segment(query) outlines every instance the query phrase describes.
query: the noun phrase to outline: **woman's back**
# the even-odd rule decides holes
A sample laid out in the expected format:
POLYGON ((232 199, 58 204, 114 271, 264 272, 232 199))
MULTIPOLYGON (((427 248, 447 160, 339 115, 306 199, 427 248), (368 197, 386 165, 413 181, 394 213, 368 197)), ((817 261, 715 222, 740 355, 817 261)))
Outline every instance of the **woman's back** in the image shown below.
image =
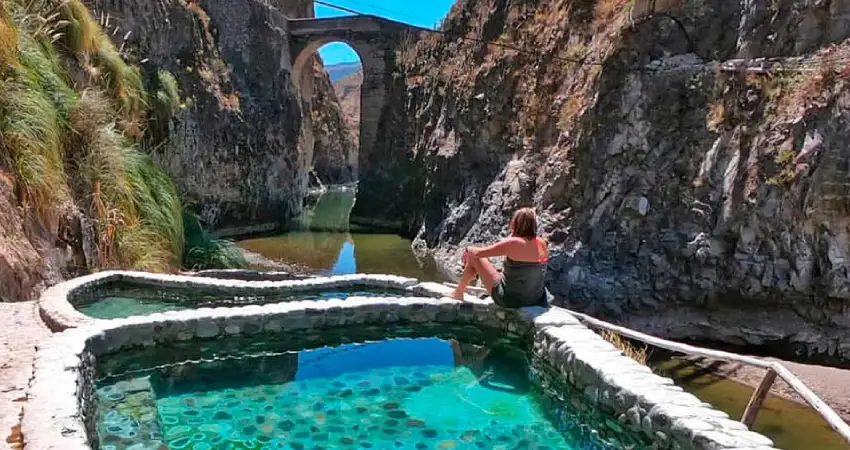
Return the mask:
POLYGON ((521 237, 509 237, 511 244, 507 250, 506 258, 517 262, 540 263, 545 263, 548 259, 548 251, 547 244, 543 239, 536 237, 530 239, 521 237))
POLYGON ((497 287, 499 291, 495 293, 494 299, 503 306, 514 307, 542 305, 546 303, 545 274, 548 258, 548 251, 545 241, 537 237, 530 239, 515 237, 511 237, 512 242, 508 250, 504 264, 502 280, 497 287))

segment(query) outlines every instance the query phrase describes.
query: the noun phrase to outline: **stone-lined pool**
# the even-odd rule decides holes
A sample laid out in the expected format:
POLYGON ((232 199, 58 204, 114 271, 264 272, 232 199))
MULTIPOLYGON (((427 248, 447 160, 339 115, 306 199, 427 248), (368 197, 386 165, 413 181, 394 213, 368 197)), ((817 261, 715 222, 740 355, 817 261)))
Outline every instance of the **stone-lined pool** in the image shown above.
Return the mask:
POLYGON ((565 387, 544 389, 542 368, 530 363, 526 344, 518 337, 476 327, 438 328, 427 326, 416 329, 372 327, 328 331, 287 337, 245 338, 172 344, 167 348, 130 350, 102 358, 98 365, 97 398, 97 433, 101 449, 154 448, 164 444, 171 449, 385 449, 590 449, 649 448, 649 444, 633 433, 615 432, 603 424, 617 420, 564 404, 555 393, 563 395, 565 387))
POLYGON ((279 292, 249 293, 245 295, 229 294, 214 288, 207 289, 195 287, 190 289, 164 288, 146 283, 122 280, 107 282, 74 296, 72 302, 77 311, 96 319, 112 319, 172 311, 178 311, 208 307, 222 307, 256 305, 305 300, 318 300, 343 299, 353 296, 384 297, 397 297, 409 295, 410 292, 400 288, 383 288, 354 283, 344 287, 318 287, 313 289, 283 290, 279 292))

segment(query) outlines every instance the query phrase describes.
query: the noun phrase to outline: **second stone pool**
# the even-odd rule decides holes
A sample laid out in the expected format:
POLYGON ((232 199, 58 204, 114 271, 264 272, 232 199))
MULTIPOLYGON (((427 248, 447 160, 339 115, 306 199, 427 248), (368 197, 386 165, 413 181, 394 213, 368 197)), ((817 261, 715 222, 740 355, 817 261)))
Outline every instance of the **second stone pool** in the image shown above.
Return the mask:
POLYGON ((154 448, 162 444, 171 449, 396 449, 589 449, 650 448, 639 436, 606 428, 604 416, 557 399, 569 389, 540 382, 546 369, 531 363, 526 350, 528 344, 516 336, 477 327, 445 327, 423 326, 416 329, 373 327, 345 329, 273 338, 245 338, 171 344, 167 347, 126 351, 105 357, 98 362, 97 401, 97 434, 101 449, 154 448))
POLYGON ((354 283, 344 286, 317 286, 313 288, 273 291, 268 289, 262 291, 245 289, 244 292, 227 293, 219 288, 194 286, 185 288, 167 287, 139 281, 117 280, 104 283, 72 296, 71 302, 76 310, 85 315, 97 319, 112 319, 166 312, 209 307, 228 307, 308 300, 343 299, 354 296, 383 297, 399 297, 412 295, 409 291, 401 288, 390 288, 354 283))

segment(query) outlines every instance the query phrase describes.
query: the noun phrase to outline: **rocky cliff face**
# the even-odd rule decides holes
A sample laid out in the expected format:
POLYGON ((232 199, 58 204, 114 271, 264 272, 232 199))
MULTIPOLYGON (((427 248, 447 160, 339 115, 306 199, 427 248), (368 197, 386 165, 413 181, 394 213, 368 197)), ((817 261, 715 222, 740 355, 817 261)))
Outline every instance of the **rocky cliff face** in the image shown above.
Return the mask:
POLYGON ((313 97, 311 103, 311 121, 314 139, 313 156, 312 165, 316 175, 324 184, 340 184, 355 181, 356 177, 355 169, 357 164, 357 147, 356 134, 351 131, 350 124, 336 95, 328 74, 323 66, 321 59, 317 55, 313 62, 314 79, 313 84, 313 97))
POLYGON ((636 2, 632 12, 626 0, 568 1, 459 0, 444 23, 445 35, 424 36, 400 55, 405 103, 392 105, 408 122, 396 132, 382 135, 385 142, 408 143, 409 157, 421 163, 406 213, 420 225, 415 247, 433 254, 457 271, 462 247, 503 237, 510 214, 519 206, 534 205, 555 248, 549 271, 549 287, 563 304, 668 337, 767 347, 786 357, 850 364, 850 239, 848 235, 848 136, 847 109, 850 101, 845 54, 849 45, 827 47, 847 37, 850 1, 812 2, 753 0, 746 7, 732 0, 674 0, 655 3, 663 14, 647 15, 647 2, 636 2), (723 71, 718 63, 738 57, 787 57, 809 55, 804 64, 769 73, 723 71), (467 36, 496 43, 490 46, 455 36, 467 36))
POLYGON ((361 110, 360 105, 361 88, 363 81, 363 73, 361 68, 353 73, 341 78, 333 83, 335 93, 340 105, 341 113, 351 137, 355 144, 359 146, 359 131, 361 110))
MULTIPOLYGON (((292 83, 286 17, 311 17, 313 12, 312 0, 263 1, 215 2, 93 0, 84 2, 116 45, 111 51, 88 49, 71 58, 76 49, 65 48, 76 36, 82 43, 88 35, 66 36, 55 47, 62 46, 61 61, 54 66, 37 66, 38 59, 55 53, 30 51, 25 69, 35 71, 23 79, 48 80, 45 88, 57 109, 29 117, 30 110, 9 114, 16 104, 5 97, 22 82, 13 76, 21 66, 16 31, 5 7, 9 3, 0 4, 0 67, 5 75, 0 85, 4 98, 0 104, 0 302, 28 299, 41 287, 100 267, 177 268, 183 243, 182 228, 178 220, 172 248, 156 249, 132 243, 145 251, 132 253, 133 265, 117 260, 109 249, 118 245, 121 255, 132 252, 116 240, 136 238, 154 223, 137 209, 149 206, 128 204, 135 221, 123 221, 117 234, 98 217, 95 198, 110 197, 103 183, 85 184, 100 173, 83 173, 96 144, 122 149, 121 134, 112 133, 108 123, 118 117, 120 131, 139 143, 128 155, 150 150, 160 167, 175 179, 185 204, 199 212, 205 224, 221 231, 251 229, 252 225, 278 224, 300 211, 314 152, 324 171, 347 181, 352 144, 344 140, 343 123, 327 75, 318 65, 316 99, 302 99, 292 83), (48 142, 35 151, 56 151, 60 155, 56 167, 21 164, 22 139, 11 139, 22 134, 8 124, 21 121, 21 114, 29 118, 31 126, 72 127, 75 138, 48 142), (118 98, 135 92, 136 85, 121 85, 125 78, 110 81, 108 69, 127 77, 136 72, 123 61, 142 67, 140 85, 153 90, 140 119, 148 123, 125 123, 118 101, 110 114, 112 103, 94 104, 102 87, 118 98), (45 194, 32 203, 26 183, 51 184, 46 188, 36 185, 45 194), (64 76, 66 68, 72 85, 54 81, 53 76, 64 76), (159 263, 173 249, 177 260, 159 263), (79 123, 96 127, 96 133, 78 128, 79 123), (121 234, 132 226, 137 235, 121 234), (104 78, 104 88, 91 81, 104 78), (29 178, 18 175, 30 167, 29 178), (98 52, 95 59, 83 53, 98 52), (97 140, 101 134, 114 140, 97 140), (49 122, 60 115, 64 121, 49 122)), ((63 29, 68 23, 51 10, 40 11, 44 34, 63 29)), ((14 2, 16 8, 49 8, 51 2, 14 2)), ((89 17, 82 4, 63 5, 63 15, 72 10, 89 17)), ((164 210, 177 196, 168 180, 172 198, 157 197, 164 210)), ((121 172, 125 168, 111 160, 104 173, 121 172)), ((152 196, 139 184, 131 185, 135 194, 152 196)), ((119 160, 126 155, 110 148, 105 151, 119 160)), ((99 48, 108 50, 113 44, 98 43, 99 48)), ((31 109, 50 102, 26 104, 31 109)), ((26 154, 38 162, 42 154, 26 154)), ((103 213, 114 218, 112 209, 103 213)), ((38 37, 38 29, 27 33, 38 37)))
MULTIPOLYGON (((163 68, 175 73, 187 106, 166 124, 162 142, 155 151, 157 162, 174 178, 187 202, 212 229, 225 233, 227 228, 244 229, 249 226, 280 223, 299 213, 306 186, 315 143, 322 154, 330 141, 324 135, 332 118, 320 118, 315 131, 309 118, 303 121, 302 110, 310 111, 310 98, 301 102, 290 72, 292 62, 284 17, 311 17, 313 13, 311 0, 265 2, 252 0, 229 1, 207 0, 202 2, 93 0, 89 4, 95 12, 108 14, 119 31, 114 35, 134 52, 143 69, 156 70, 163 68)), ((319 102, 331 90, 326 84, 316 90, 319 102)), ((335 112, 319 109, 318 115, 333 116, 335 112)))

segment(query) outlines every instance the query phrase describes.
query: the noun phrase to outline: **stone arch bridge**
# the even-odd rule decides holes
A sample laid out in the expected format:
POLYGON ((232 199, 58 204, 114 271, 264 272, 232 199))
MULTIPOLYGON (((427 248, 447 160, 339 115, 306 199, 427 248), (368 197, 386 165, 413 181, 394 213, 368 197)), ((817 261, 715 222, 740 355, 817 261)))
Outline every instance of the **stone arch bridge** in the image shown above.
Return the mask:
MULTIPOLYGON (((360 188, 353 216, 354 221, 375 215, 367 206, 381 201, 380 197, 393 189, 390 172, 398 173, 387 165, 388 159, 395 159, 387 155, 387 149, 376 148, 382 143, 380 136, 383 127, 393 122, 392 113, 386 102, 394 96, 393 72, 396 66, 396 52, 404 43, 425 29, 371 15, 358 15, 343 17, 312 19, 288 19, 289 44, 292 61, 292 77, 302 96, 308 98, 312 97, 312 60, 319 48, 329 43, 341 42, 349 45, 360 57, 363 72, 359 128, 358 176, 360 188)), ((383 224, 390 228, 400 228, 402 224, 384 220, 383 224)), ((380 211, 380 217, 388 217, 385 211, 380 211)))

